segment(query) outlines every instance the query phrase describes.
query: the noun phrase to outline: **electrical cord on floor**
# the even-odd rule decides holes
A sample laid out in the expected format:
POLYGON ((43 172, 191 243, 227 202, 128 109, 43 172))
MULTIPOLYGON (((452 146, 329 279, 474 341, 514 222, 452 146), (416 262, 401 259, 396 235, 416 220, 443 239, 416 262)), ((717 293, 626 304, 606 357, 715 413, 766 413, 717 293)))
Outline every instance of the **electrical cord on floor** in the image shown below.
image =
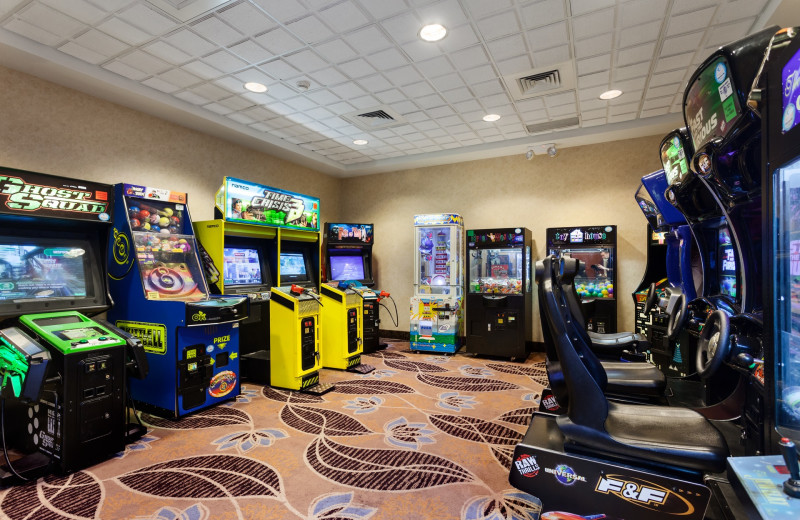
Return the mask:
POLYGON ((0 434, 2 437, 2 448, 5 461, 8 468, 13 475, 25 483, 30 480, 23 476, 15 470, 8 456, 8 451, 6 442, 5 427, 5 396, 0 399, 0 434))

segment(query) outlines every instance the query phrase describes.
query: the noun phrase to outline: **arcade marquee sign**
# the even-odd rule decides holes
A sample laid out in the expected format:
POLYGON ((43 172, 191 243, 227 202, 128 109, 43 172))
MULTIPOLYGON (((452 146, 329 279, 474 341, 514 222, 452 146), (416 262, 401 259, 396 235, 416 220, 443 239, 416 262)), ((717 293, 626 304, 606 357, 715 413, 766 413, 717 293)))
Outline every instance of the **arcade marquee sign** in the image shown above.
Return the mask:
POLYGON ((112 187, 108 185, 61 177, 0 167, 0 213, 29 216, 109 222, 112 211, 112 187))
POLYGON ((312 231, 316 232, 320 231, 320 203, 318 198, 278 189, 231 177, 225 177, 223 185, 216 195, 216 206, 226 220, 230 221, 312 231))

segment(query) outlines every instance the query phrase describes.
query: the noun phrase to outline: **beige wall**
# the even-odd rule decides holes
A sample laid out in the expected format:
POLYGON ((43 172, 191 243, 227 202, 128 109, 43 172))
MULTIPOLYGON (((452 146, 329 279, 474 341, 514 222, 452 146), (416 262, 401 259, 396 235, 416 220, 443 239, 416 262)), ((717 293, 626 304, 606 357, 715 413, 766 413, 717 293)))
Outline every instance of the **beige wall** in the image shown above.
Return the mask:
MULTIPOLYGON (((213 196, 225 174, 315 196, 321 199, 322 221, 374 222, 376 226, 375 269, 379 285, 392 293, 400 310, 399 330, 408 330, 408 307, 413 288, 413 214, 451 212, 462 214, 467 228, 525 226, 532 230, 539 258, 544 254, 544 229, 557 226, 617 224, 619 235, 619 325, 629 331, 633 326, 633 306, 630 294, 641 279, 645 261, 645 222, 632 196, 641 176, 659 168, 657 150, 660 138, 654 137, 560 150, 557 158, 536 157, 530 162, 521 155, 342 180, 187 128, 0 66, 0 165, 109 183, 128 182, 187 192, 194 220, 213 219, 213 196)), ((541 340, 538 313, 534 313, 534 340, 541 340)), ((384 310, 382 328, 394 328, 384 310)))
POLYGON ((338 219, 340 184, 339 179, 127 108, 0 66, 0 166, 15 168, 109 183, 125 182, 189 193, 189 205, 193 220, 213 219, 214 194, 227 175, 319 197, 323 221, 338 219))
MULTIPOLYGON (((597 145, 562 149, 556 157, 538 156, 527 162, 523 154, 500 158, 410 170, 343 180, 343 217, 346 222, 375 222, 374 266, 376 279, 381 288, 390 291, 398 304, 401 330, 409 330, 409 300, 413 291, 413 260, 416 247, 413 241, 413 214, 452 212, 463 215, 466 229, 522 226, 531 228, 539 259, 545 254, 545 228, 580 225, 618 225, 618 323, 622 330, 633 330, 634 310, 631 294, 641 280, 646 260, 646 222, 633 196, 643 175, 659 169, 658 148, 661 137, 650 137, 597 145)), ((542 341, 538 313, 534 312, 534 341, 542 341)), ((382 328, 393 328, 386 311, 382 310, 382 328)))

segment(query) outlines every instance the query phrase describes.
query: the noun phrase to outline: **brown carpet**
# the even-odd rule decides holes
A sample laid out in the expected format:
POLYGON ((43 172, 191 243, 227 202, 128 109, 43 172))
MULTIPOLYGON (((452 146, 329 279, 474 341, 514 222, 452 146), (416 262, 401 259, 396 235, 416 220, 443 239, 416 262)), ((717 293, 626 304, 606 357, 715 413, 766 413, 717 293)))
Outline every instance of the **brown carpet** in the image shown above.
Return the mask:
POLYGON ((150 429, 147 436, 113 459, 66 477, 53 476, 0 492, 0 517, 14 520, 89 519, 217 520, 240 519, 387 520, 391 519, 536 520, 539 512, 538 500, 512 488, 508 482, 508 470, 515 445, 522 437, 546 379, 542 355, 533 355, 523 364, 462 355, 448 356, 410 353, 407 342, 394 342, 385 350, 362 358, 377 369, 368 375, 328 370, 321 371, 321 381, 336 383, 336 389, 320 397, 247 384, 236 401, 173 422, 142 414, 150 429))

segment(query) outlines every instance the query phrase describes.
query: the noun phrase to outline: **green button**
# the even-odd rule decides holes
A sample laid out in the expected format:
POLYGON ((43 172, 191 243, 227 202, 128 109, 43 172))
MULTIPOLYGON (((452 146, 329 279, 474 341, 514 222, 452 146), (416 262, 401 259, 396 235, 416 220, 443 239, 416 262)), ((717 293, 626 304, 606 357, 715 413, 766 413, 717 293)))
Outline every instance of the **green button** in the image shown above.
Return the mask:
POLYGON ((78 343, 85 344, 89 342, 87 339, 82 339, 78 341, 80 342, 78 343))
POLYGON ((102 336, 98 338, 98 340, 103 341, 107 340, 108 338, 104 336, 102 336))

